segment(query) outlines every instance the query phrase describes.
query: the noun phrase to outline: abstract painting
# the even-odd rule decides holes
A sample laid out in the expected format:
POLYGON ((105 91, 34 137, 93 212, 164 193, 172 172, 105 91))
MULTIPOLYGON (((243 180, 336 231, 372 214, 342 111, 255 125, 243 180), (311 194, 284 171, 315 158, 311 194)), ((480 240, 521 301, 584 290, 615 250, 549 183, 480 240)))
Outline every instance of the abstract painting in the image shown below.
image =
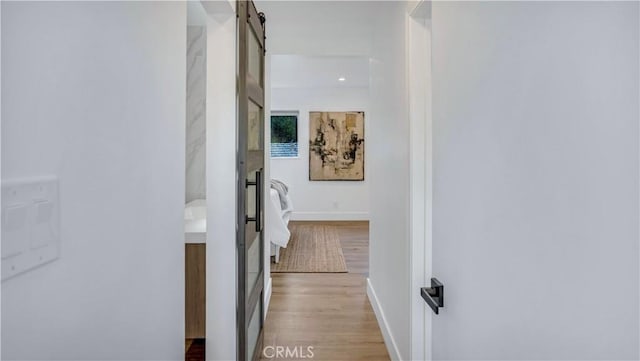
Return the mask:
POLYGON ((309 112, 310 129, 309 179, 313 181, 364 181, 364 112, 309 112))

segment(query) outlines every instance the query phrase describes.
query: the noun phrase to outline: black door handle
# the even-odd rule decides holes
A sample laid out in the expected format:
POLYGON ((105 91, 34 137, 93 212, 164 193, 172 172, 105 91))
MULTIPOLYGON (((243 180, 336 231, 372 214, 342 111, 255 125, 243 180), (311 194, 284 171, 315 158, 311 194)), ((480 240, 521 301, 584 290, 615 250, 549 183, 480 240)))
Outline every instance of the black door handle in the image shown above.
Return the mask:
POLYGON ((263 204, 262 206, 263 198, 263 178, 262 169, 256 172, 256 181, 257 185, 256 192, 256 232, 262 232, 263 208, 263 204))
POLYGON ((444 286, 440 281, 435 278, 431 278, 431 287, 427 287, 421 288, 421 295, 422 297, 433 311, 435 314, 439 314, 439 308, 444 306, 444 286))
POLYGON ((246 216, 245 223, 251 222, 255 222, 256 232, 262 232, 262 191, 263 185, 262 168, 256 172, 256 178, 254 182, 246 180, 246 186, 256 186, 255 197, 256 197, 255 202, 256 208, 254 217, 250 217, 246 216))

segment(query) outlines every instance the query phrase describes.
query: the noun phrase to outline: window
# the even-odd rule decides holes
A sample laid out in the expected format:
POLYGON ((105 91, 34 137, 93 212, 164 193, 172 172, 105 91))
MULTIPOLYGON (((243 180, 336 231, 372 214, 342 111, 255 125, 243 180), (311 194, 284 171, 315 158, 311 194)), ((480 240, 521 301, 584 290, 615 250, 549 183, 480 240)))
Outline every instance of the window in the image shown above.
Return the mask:
POLYGON ((297 130, 298 112, 272 112, 271 119, 271 158, 289 158, 298 156, 298 137, 297 130))

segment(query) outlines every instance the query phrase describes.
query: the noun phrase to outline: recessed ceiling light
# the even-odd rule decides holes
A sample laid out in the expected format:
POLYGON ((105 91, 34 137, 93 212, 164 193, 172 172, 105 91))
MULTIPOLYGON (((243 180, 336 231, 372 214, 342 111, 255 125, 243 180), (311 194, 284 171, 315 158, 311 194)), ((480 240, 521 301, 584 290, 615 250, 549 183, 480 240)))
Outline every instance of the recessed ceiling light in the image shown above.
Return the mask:
POLYGON ((341 77, 337 79, 339 80, 337 81, 343 82, 347 79, 345 77, 341 77))

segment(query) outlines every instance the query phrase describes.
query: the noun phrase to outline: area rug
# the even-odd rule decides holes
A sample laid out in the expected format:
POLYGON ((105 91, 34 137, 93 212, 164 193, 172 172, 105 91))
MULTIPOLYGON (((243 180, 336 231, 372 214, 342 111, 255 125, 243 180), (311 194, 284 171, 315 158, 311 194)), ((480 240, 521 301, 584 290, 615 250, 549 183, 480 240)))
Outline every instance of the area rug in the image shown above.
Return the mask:
POLYGON ((276 273, 345 273, 348 271, 336 227, 323 225, 290 225, 291 237, 287 247, 280 250, 280 258, 279 263, 271 263, 271 272, 276 273))

